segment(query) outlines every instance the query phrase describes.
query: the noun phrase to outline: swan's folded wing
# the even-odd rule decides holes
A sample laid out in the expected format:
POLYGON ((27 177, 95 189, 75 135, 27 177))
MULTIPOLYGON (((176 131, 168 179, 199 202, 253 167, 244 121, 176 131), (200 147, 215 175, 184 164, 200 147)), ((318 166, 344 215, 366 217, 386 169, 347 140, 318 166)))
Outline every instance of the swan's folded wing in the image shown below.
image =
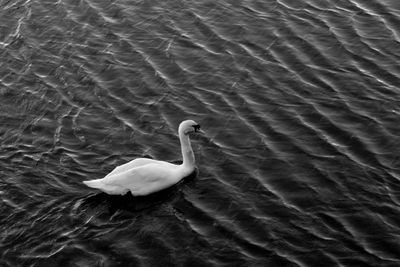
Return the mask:
POLYGON ((113 175, 120 174, 129 170, 135 168, 148 164, 153 163, 158 161, 152 159, 146 158, 138 158, 131 161, 116 167, 108 174, 104 177, 108 177, 113 175))

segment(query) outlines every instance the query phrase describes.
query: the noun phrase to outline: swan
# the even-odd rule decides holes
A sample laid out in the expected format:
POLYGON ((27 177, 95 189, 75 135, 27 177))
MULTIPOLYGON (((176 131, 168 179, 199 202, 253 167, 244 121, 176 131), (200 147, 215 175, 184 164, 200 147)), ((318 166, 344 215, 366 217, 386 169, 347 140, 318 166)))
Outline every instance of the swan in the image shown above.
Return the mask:
POLYGON ((138 158, 117 167, 103 178, 89 181, 82 181, 89 187, 97 189, 111 195, 123 195, 130 191, 133 196, 144 196, 167 188, 177 183, 184 178, 190 175, 195 170, 195 157, 190 143, 189 134, 200 131, 200 125, 192 120, 186 120, 180 123, 178 130, 183 159, 183 163, 179 165, 157 160, 146 158, 138 158))

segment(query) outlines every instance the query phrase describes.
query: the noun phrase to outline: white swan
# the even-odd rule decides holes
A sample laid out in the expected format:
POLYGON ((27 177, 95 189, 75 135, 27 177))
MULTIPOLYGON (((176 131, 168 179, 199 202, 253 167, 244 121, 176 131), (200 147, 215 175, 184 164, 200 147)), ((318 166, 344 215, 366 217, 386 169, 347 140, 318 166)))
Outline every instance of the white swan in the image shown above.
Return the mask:
POLYGON ((200 131, 200 125, 192 120, 186 120, 180 123, 178 131, 180 140, 183 159, 183 163, 178 165, 162 161, 145 158, 141 158, 135 159, 125 164, 116 167, 113 171, 103 178, 89 181, 83 181, 87 186, 98 189, 108 194, 115 195, 123 195, 129 191, 135 196, 144 196, 161 190, 169 187, 175 184, 185 177, 191 174, 195 168, 195 158, 190 144, 189 133, 200 131))

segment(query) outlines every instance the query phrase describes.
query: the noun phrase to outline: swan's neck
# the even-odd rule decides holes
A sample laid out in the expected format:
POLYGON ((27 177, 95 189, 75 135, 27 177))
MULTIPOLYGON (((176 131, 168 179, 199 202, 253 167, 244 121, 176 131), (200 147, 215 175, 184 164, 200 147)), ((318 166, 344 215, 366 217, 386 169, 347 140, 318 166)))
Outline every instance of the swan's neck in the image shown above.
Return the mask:
POLYGON ((183 155, 183 161, 182 166, 186 169, 193 171, 195 167, 195 160, 193 151, 191 145, 190 141, 189 136, 181 132, 179 132, 180 141, 181 145, 182 157, 183 155))

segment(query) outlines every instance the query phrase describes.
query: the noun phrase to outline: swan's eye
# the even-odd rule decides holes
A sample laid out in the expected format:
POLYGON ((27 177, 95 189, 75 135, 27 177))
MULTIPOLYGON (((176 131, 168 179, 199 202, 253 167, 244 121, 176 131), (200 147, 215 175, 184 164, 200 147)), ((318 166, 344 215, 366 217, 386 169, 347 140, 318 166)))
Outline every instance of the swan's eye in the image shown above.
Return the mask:
POLYGON ((200 129, 200 125, 192 125, 193 129, 194 127, 195 132, 199 131, 200 129))

